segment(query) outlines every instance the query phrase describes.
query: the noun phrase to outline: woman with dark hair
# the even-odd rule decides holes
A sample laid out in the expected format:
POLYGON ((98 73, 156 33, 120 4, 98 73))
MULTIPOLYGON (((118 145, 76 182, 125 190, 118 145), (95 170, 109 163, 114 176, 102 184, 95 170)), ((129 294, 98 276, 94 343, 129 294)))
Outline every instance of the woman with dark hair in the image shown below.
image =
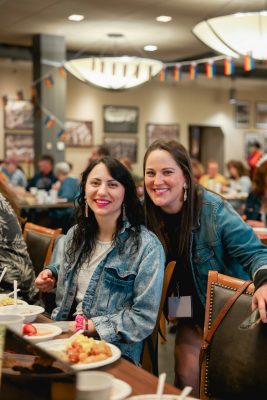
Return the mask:
POLYGON ((53 287, 53 276, 58 278, 56 299, 57 305, 52 314, 54 320, 69 320, 75 315, 85 318, 88 335, 98 335, 107 341, 115 344, 121 349, 123 356, 139 364, 144 340, 152 332, 156 322, 162 287, 164 267, 164 251, 156 236, 143 226, 143 209, 138 199, 134 182, 129 171, 117 160, 110 157, 103 157, 102 159, 92 161, 82 175, 77 212, 77 224, 69 230, 65 242, 65 255, 60 266, 59 273, 56 265, 52 265, 40 274, 36 281, 37 287, 46 291, 53 287))
MULTIPOLYGON (((191 163, 188 152, 181 144, 174 141, 156 140, 147 150, 144 160, 145 187, 144 196, 146 222, 149 229, 156 233, 164 247, 167 257, 167 261, 176 260, 176 265, 168 292, 176 297, 184 297, 183 302, 187 307, 178 309, 177 327, 175 353, 175 383, 180 388, 186 385, 194 386, 194 396, 198 396, 199 354, 203 330, 205 302, 208 273, 210 269, 217 270, 221 273, 244 279, 249 279, 253 277, 256 288, 252 301, 253 308, 259 307, 262 321, 267 322, 265 305, 267 301, 267 248, 260 242, 251 229, 222 197, 201 187, 196 183, 192 173, 191 163)), ((173 316, 171 308, 169 306, 168 315, 173 316)), ((173 299, 169 299, 170 306, 173 299)))
POLYGON ((252 227, 256 228, 267 227, 267 160, 265 156, 258 164, 254 172, 253 186, 253 190, 249 195, 247 199, 243 217, 246 222, 252 227))

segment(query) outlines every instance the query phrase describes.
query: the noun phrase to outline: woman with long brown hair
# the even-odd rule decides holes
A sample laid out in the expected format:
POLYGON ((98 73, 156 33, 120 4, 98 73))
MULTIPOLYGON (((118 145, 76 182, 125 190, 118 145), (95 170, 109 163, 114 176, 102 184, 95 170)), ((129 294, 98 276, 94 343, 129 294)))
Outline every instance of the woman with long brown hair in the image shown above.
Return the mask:
POLYGON ((148 228, 157 234, 165 249, 168 261, 175 260, 176 265, 169 289, 169 296, 184 297, 183 302, 187 307, 172 310, 173 304, 173 299, 169 299, 168 315, 172 316, 178 312, 175 354, 175 382, 178 387, 189 385, 194 387, 194 396, 198 396, 198 372, 199 354, 203 329, 208 272, 211 268, 222 273, 244 279, 254 278, 256 290, 252 300, 253 308, 259 307, 262 321, 267 322, 265 305, 267 301, 267 247, 262 245, 251 229, 222 197, 199 186, 194 180, 189 154, 183 146, 175 141, 157 140, 147 150, 144 160, 145 189, 144 198, 146 221, 148 228))

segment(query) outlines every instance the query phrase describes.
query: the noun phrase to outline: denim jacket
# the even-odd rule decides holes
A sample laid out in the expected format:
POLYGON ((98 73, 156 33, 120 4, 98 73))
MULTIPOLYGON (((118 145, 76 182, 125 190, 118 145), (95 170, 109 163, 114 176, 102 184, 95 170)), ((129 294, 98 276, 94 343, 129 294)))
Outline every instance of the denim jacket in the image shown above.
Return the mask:
MULTIPOLYGON (((165 261, 163 247, 154 234, 142 226, 140 234, 140 242, 138 251, 133 252, 133 241, 129 234, 130 228, 127 223, 119 234, 121 241, 125 244, 121 255, 117 246, 113 245, 107 255, 99 264, 94 272, 85 294, 82 305, 83 313, 87 318, 93 320, 97 332, 101 338, 118 346, 124 354, 135 362, 139 363, 143 345, 143 340, 151 334, 156 322, 162 289, 165 261)), ((53 310, 52 318, 58 320, 66 320, 71 318, 71 310, 77 290, 77 281, 80 265, 80 256, 82 252, 83 245, 75 256, 75 261, 71 263, 67 252, 75 227, 70 229, 66 237, 65 244, 64 257, 59 268, 56 299, 57 307, 53 310)), ((57 264, 49 266, 55 276, 57 274, 57 264)))
POLYGON ((221 197, 213 193, 203 189, 203 198, 198 223, 192 230, 191 255, 190 262, 197 291, 203 305, 205 305, 208 274, 208 270, 215 270, 221 273, 242 279, 254 279, 256 272, 260 269, 267 268, 267 247, 261 243, 254 233, 251 227, 245 223, 239 215, 234 210, 230 204, 221 197))

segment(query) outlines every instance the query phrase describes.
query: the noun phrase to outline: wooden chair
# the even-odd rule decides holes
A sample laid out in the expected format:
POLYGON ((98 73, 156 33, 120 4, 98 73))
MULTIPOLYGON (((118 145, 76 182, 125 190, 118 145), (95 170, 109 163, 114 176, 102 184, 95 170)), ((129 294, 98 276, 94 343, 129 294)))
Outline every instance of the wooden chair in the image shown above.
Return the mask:
POLYGON ((159 328, 161 324, 162 326, 162 321, 165 321, 163 314, 163 307, 165 302, 167 291, 172 275, 176 263, 177 262, 173 261, 168 263, 165 269, 164 276, 163 287, 161 297, 160 305, 157 319, 155 327, 151 335, 145 340, 142 358, 141 364, 143 369, 147 370, 149 372, 153 373, 154 375, 158 375, 158 340, 159 328))
POLYGON ((62 230, 61 228, 56 229, 52 229, 41 226, 31 223, 26 223, 24 227, 23 233, 25 241, 27 245, 28 252, 30 256, 36 275, 43 269, 43 267, 49 264, 51 257, 54 243, 57 236, 61 234, 62 230))

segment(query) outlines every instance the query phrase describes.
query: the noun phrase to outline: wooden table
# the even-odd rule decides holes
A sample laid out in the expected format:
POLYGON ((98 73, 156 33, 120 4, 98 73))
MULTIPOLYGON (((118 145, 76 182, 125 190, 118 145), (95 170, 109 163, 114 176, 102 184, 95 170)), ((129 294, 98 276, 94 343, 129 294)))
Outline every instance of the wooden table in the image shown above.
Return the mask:
POLYGON ((51 202, 40 203, 34 202, 36 203, 30 203, 21 201, 19 204, 18 203, 20 209, 43 209, 62 208, 67 208, 74 207, 74 202, 67 202, 69 201, 61 202, 55 202, 51 203, 51 202))
MULTIPOLYGON (((122 380, 128 383, 132 388, 132 395, 147 394, 155 393, 157 386, 158 382, 158 378, 141 368, 136 366, 133 364, 122 358, 113 363, 97 369, 110 373, 117 378, 122 380)), ((169 384, 165 384, 164 393, 169 394, 178 394, 182 391, 169 384)), ((40 315, 36 322, 43 322, 48 323, 53 321, 42 315, 40 315)), ((70 334, 63 334, 62 337, 70 336, 70 334)))

